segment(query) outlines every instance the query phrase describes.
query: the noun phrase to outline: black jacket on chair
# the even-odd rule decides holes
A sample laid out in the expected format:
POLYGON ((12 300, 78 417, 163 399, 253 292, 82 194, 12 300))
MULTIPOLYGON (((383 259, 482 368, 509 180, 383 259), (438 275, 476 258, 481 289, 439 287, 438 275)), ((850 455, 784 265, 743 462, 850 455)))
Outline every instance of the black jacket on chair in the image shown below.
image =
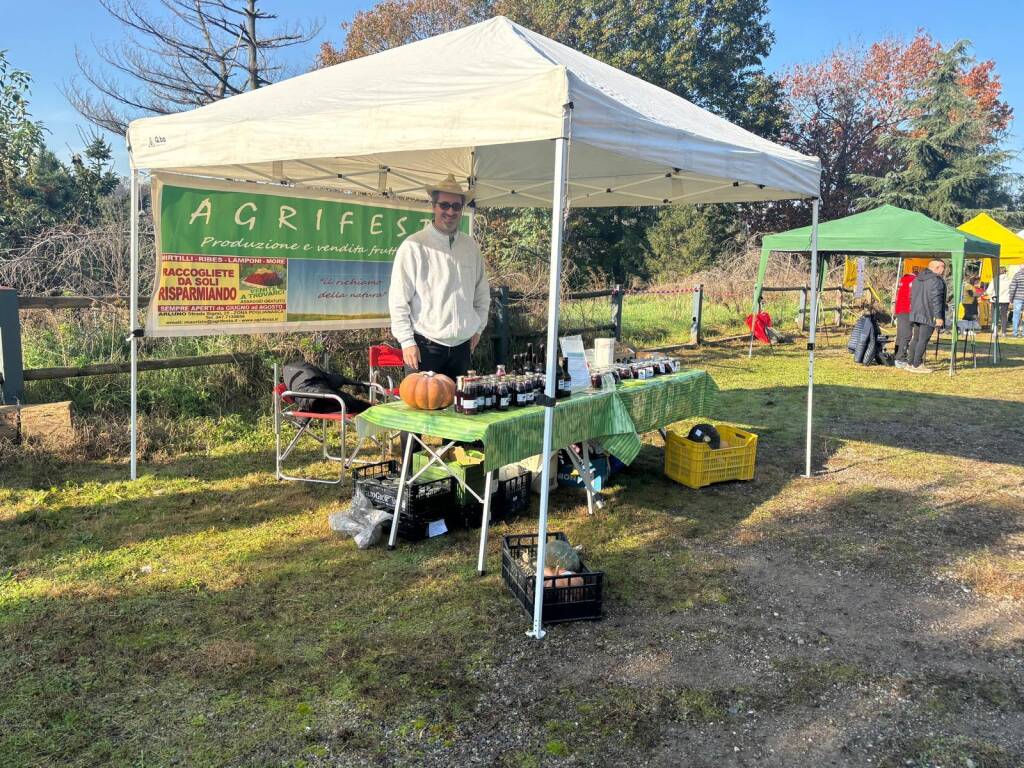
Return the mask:
POLYGON ((873 315, 865 314, 858 319, 853 328, 847 346, 848 350, 853 353, 855 362, 865 365, 881 364, 881 357, 887 337, 881 331, 873 315))
MULTIPOLYGON (((359 413, 371 406, 369 403, 346 393, 341 391, 340 387, 348 385, 361 385, 361 382, 349 379, 339 374, 326 371, 303 360, 296 360, 285 364, 283 370, 283 380, 288 390, 296 392, 308 392, 320 394, 331 394, 340 396, 345 404, 347 413, 359 413)), ((339 410, 335 400, 322 398, 297 398, 294 399, 300 410, 321 413, 331 413, 339 410)))
POLYGON ((938 275, 928 269, 923 269, 911 285, 911 299, 910 322, 932 326, 936 326, 936 319, 945 320, 946 289, 945 281, 938 275))

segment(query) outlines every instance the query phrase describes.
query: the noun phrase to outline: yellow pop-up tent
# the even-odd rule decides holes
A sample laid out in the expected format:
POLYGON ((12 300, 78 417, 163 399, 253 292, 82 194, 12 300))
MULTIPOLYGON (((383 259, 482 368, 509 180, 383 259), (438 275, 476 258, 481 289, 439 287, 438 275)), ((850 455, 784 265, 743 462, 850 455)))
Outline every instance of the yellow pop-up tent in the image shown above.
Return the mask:
MULTIPOLYGON (((1024 265, 1024 238, 1004 226, 987 214, 981 213, 957 228, 965 232, 999 244, 1000 248, 1000 266, 1024 265)), ((982 261, 981 282, 988 283, 992 282, 992 260, 986 259, 982 261)))

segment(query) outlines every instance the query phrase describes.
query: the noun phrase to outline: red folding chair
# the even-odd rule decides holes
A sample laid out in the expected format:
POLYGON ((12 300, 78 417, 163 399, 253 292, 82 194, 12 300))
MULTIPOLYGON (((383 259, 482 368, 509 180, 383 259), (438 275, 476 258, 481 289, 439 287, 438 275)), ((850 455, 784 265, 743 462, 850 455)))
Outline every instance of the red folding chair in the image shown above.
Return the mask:
MULTIPOLYGON (((350 455, 345 455, 348 425, 356 415, 348 412, 342 398, 336 394, 290 391, 282 381, 277 381, 278 371, 276 364, 274 368, 275 385, 273 389, 276 475, 277 479, 330 484, 336 484, 342 481, 345 470, 354 463, 367 463, 356 458, 365 440, 361 438, 350 455), (304 435, 320 442, 324 460, 340 463, 338 477, 334 479, 325 479, 286 474, 282 466, 304 435), (335 401, 339 409, 335 412, 323 413, 300 409, 295 398, 335 401), (332 454, 329 447, 329 428, 331 424, 337 424, 339 443, 342 455, 332 454), (282 450, 282 439, 286 426, 295 430, 286 447, 282 450), (315 427, 320 426, 319 435, 315 427)), ((368 391, 371 404, 386 396, 385 390, 379 385, 372 382, 360 382, 368 391)))
POLYGON ((329 449, 328 424, 338 424, 339 443, 344 454, 347 427, 347 423, 351 417, 346 411, 344 402, 340 396, 330 394, 290 391, 283 382, 277 382, 273 388, 276 471, 276 479, 329 484, 341 483, 348 462, 345 456, 332 454, 329 449), (286 474, 282 465, 296 447, 305 434, 321 443, 323 459, 340 463, 338 478, 326 479, 286 474), (333 400, 337 402, 339 411, 330 413, 322 413, 301 410, 295 400, 296 396, 304 399, 333 400), (286 448, 282 451, 282 437, 285 424, 296 430, 286 448), (321 425, 321 434, 316 433, 314 425, 321 425))
MULTIPOLYGON (((399 387, 395 380, 397 375, 399 384, 405 372, 405 364, 401 350, 386 344, 380 344, 369 347, 369 361, 368 359, 370 398, 371 403, 394 401, 399 399, 399 387)), ((379 455, 390 455, 392 439, 399 432, 385 431, 375 435, 359 437, 355 448, 349 459, 349 464, 356 462, 355 458, 368 440, 377 444, 379 455)))
POLYGON ((405 364, 403 354, 401 350, 386 344, 381 344, 369 347, 369 382, 381 387, 387 395, 386 399, 390 400, 399 398, 399 390, 394 378, 386 373, 386 370, 398 371, 399 383, 404 375, 405 364))

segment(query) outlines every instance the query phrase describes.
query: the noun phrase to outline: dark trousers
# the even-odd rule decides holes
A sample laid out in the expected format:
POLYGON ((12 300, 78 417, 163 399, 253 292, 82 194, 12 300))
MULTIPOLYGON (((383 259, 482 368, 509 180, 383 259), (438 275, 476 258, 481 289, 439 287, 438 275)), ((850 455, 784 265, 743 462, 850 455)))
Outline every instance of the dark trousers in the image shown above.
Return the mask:
MULTIPOLYGON (((416 333, 414 339, 420 353, 420 371, 431 371, 445 375, 455 381, 457 377, 466 375, 469 369, 471 355, 470 340, 456 346, 452 347, 434 342, 416 333)), ((401 442, 403 449, 411 434, 404 431, 401 435, 401 442)))
POLYGON ((896 337, 896 360, 905 362, 909 361, 909 350, 912 333, 912 326, 907 313, 896 314, 896 324, 897 328, 896 337))
POLYGON ((420 353, 420 371, 432 371, 446 375, 454 381, 457 377, 466 375, 469 369, 471 354, 470 341, 451 347, 431 341, 416 333, 414 338, 420 353))
POLYGON ((920 366, 923 361, 928 343, 934 330, 935 326, 918 323, 912 323, 912 336, 909 347, 910 351, 910 364, 916 367, 920 366))
POLYGON ((1006 335, 1008 327, 1009 309, 1010 307, 1008 303, 1000 303, 998 306, 998 317, 993 316, 993 329, 998 320, 998 328, 1000 335, 1006 335))

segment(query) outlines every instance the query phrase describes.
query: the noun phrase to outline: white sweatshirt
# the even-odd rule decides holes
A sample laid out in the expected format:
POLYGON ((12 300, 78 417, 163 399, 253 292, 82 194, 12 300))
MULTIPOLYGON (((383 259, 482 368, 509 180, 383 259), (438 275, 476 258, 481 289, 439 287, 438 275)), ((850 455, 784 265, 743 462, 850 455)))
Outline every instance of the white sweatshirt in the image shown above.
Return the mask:
POLYGON ((392 332, 403 348, 415 346, 414 333, 446 346, 457 346, 483 330, 487 323, 490 299, 490 291, 482 257, 475 241, 465 233, 457 232, 452 240, 431 223, 405 240, 397 250, 392 272, 389 294, 389 305, 392 332))

